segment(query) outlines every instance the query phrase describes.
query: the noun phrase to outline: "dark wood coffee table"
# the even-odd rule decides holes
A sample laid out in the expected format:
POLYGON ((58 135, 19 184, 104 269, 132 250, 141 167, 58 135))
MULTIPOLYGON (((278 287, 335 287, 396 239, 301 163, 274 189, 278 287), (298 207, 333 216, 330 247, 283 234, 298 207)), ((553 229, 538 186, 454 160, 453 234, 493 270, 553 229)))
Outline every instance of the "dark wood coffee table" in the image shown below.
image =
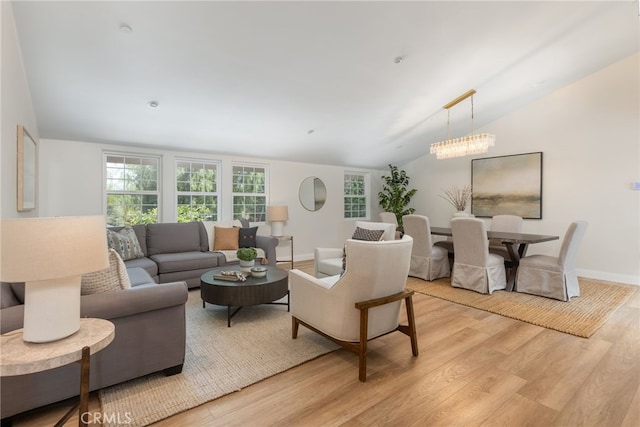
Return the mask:
POLYGON ((261 278, 250 277, 244 282, 240 281, 234 282, 214 279, 221 271, 240 270, 238 265, 221 267, 205 273, 201 277, 201 297, 204 309, 206 303, 223 306, 227 306, 228 327, 231 326, 231 318, 244 306, 268 304, 286 305, 289 312, 288 271, 276 267, 266 266, 267 270, 266 276, 261 278), (287 303, 273 302, 284 297, 287 296, 287 303), (232 307, 237 307, 232 313, 232 307))

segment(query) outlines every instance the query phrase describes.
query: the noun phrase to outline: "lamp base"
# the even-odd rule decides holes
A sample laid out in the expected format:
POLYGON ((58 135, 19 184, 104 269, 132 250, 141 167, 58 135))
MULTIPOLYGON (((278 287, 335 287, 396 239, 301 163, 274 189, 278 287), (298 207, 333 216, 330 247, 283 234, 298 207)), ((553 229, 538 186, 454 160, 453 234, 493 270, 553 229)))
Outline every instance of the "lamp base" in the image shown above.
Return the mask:
POLYGON ((283 234, 284 222, 280 221, 274 221, 272 222, 271 223, 271 235, 274 236, 278 237, 283 236, 283 234))
POLYGON ((23 341, 35 343, 44 343, 59 340, 67 337, 78 331, 80 327, 80 313, 81 275, 59 279, 25 282, 25 289, 23 341))

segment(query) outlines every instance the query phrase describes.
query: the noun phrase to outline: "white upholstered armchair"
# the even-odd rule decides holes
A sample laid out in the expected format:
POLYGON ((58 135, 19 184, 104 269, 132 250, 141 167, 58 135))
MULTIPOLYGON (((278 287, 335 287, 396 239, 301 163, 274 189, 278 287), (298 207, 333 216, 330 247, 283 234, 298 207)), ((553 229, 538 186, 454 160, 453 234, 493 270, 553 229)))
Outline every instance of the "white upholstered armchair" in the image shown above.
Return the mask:
MULTIPOLYGON (((314 248, 314 275, 319 278, 332 276, 342 274, 343 248, 314 248)), ((384 230, 382 240, 395 240, 396 228, 395 224, 378 222, 356 221, 354 226, 361 228, 372 230, 384 230)))
POLYGON ((289 279, 292 319, 292 337, 296 338, 300 324, 332 340, 346 349, 359 354, 359 379, 364 382, 366 378, 366 363, 367 341, 397 330, 406 334, 411 338, 413 356, 418 356, 418 350, 413 311, 412 300, 413 291, 404 291, 409 269, 412 244, 412 237, 406 236, 401 239, 375 242, 348 239, 346 243, 346 269, 344 275, 319 279, 296 269, 289 271, 289 279), (399 319, 402 299, 405 300, 409 325, 399 325, 399 319))

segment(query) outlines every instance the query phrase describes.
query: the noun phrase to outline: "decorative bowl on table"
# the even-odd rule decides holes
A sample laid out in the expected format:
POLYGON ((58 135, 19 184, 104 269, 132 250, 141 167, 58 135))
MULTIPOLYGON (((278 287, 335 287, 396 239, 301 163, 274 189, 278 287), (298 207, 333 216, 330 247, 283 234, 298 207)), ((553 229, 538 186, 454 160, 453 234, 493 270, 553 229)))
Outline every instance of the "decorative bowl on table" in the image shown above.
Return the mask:
POLYGON ((251 268, 251 275, 256 278, 261 278, 266 276, 267 272, 267 268, 265 267, 256 266, 256 267, 251 268))

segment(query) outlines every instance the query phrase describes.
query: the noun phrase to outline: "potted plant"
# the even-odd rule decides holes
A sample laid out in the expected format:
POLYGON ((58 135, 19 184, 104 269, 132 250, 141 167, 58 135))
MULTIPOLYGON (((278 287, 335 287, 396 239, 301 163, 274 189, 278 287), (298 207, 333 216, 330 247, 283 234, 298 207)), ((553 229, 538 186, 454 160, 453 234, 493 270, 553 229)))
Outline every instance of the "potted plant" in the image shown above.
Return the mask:
POLYGON ((447 201, 458 211, 452 215, 457 216, 473 216, 464 212, 472 193, 472 188, 470 185, 466 185, 462 187, 454 186, 447 190, 442 190, 444 194, 439 196, 447 201))
POLYGON ((398 224, 398 230, 403 231, 402 216, 415 213, 415 208, 406 208, 417 191, 416 189, 408 190, 409 178, 404 170, 400 170, 397 166, 389 165, 391 176, 381 176, 385 183, 383 186, 383 190, 378 193, 379 200, 379 204, 384 211, 395 213, 398 224))
POLYGON ((257 258, 257 252, 255 248, 251 247, 247 247, 245 248, 241 248, 237 250, 236 254, 239 260, 239 264, 243 272, 250 272, 255 263, 255 259, 257 258))

